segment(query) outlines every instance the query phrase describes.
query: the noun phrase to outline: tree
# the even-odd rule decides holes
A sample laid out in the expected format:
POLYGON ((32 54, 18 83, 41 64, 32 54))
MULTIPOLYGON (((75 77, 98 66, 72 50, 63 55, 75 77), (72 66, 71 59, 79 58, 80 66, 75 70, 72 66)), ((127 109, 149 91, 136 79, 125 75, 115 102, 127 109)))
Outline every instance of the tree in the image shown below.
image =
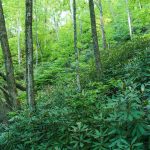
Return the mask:
POLYGON ((102 35, 103 48, 106 49, 107 47, 106 39, 104 26, 103 15, 103 9, 101 0, 97 0, 99 1, 96 3, 99 9, 100 15, 100 24, 102 35))
POLYGON ((32 13, 33 1, 31 0, 26 0, 26 13, 25 30, 25 35, 26 51, 26 81, 27 87, 26 85, 27 98, 28 104, 31 111, 34 111, 36 106, 35 102, 34 91, 34 83, 33 66, 33 47, 32 30, 32 13))
POLYGON ((76 74, 77 86, 79 93, 81 90, 80 78, 79 71, 79 52, 77 46, 77 32, 76 17, 76 0, 73 0, 73 19, 74 33, 74 49, 75 53, 76 65, 76 74))
POLYGON ((35 31, 36 45, 36 66, 38 65, 38 61, 39 57, 38 59, 39 54, 38 51, 40 46, 39 45, 38 32, 38 22, 37 9, 37 2, 38 1, 34 0, 35 8, 35 31))
POLYGON ((7 33, 6 29, 4 16, 3 12, 2 1, 0 0, 0 40, 3 53, 5 66, 6 73, 7 87, 8 88, 9 100, 11 109, 16 109, 18 105, 17 100, 17 93, 15 79, 14 75, 14 71, 12 59, 10 50, 8 40, 7 33))
POLYGON ((141 1, 139 0, 138 0, 140 11, 142 8, 141 1))
POLYGON ((17 18, 17 37, 18 43, 17 41, 18 51, 18 64, 21 65, 21 46, 20 48, 21 42, 20 44, 21 40, 20 38, 21 30, 21 25, 20 21, 21 23, 20 18, 20 3, 19 1, 18 6, 19 8, 17 18))
POLYGON ((128 22, 129 30, 130 38, 132 41, 132 28, 131 21, 131 17, 130 13, 128 0, 124 0, 126 1, 126 9, 128 16, 128 22))
POLYGON ((98 43, 97 31, 96 26, 95 13, 94 8, 94 4, 93 0, 89 0, 90 17, 91 21, 91 29, 93 41, 94 54, 95 58, 96 74, 98 80, 101 78, 102 74, 102 65, 101 61, 99 48, 98 43))

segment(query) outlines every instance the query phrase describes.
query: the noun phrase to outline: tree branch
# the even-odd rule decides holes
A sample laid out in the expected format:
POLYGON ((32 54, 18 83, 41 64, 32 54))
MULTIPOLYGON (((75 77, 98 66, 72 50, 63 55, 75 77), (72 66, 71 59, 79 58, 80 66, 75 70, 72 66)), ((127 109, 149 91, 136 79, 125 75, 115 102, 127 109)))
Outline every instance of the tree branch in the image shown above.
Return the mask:
MULTIPOLYGON (((22 91, 26 91, 26 88, 25 87, 18 83, 16 83, 16 87, 20 90, 22 91)), ((0 76, 4 79, 3 80, 7 81, 6 77, 4 73, 0 72, 0 76)))

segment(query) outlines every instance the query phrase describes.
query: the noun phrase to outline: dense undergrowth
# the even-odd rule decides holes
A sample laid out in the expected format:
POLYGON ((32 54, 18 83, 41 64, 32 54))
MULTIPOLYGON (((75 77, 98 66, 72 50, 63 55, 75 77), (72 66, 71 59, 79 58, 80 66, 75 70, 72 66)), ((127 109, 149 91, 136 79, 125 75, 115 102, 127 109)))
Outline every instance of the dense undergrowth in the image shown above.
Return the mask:
MULTIPOLYGON (((75 81, 73 80, 74 74, 70 71, 68 71, 68 76, 65 77, 61 74, 64 70, 61 68, 51 73, 46 73, 52 76, 44 76, 48 79, 37 77, 37 83, 39 90, 37 100, 37 111, 33 114, 29 114, 28 109, 17 113, 15 112, 9 114, 10 118, 8 124, 3 124, 0 129, 0 150, 42 150, 46 149, 53 150, 108 150, 149 150, 149 128, 150 116, 149 112, 150 90, 150 71, 149 67, 150 63, 149 53, 150 49, 148 48, 141 42, 134 49, 135 43, 133 45, 129 44, 131 47, 122 47, 118 50, 114 48, 114 49, 109 56, 104 65, 105 69, 104 74, 108 74, 101 82, 97 82, 88 79, 88 76, 92 77, 94 72, 88 72, 85 80, 82 73, 82 82, 84 85, 82 92, 78 94, 75 88, 75 81), (48 83, 48 85, 43 87, 43 81, 48 83), (54 86, 49 86, 50 82, 54 86), (56 78, 50 78, 54 76, 56 78)), ((149 43, 147 39, 145 43, 149 43)))

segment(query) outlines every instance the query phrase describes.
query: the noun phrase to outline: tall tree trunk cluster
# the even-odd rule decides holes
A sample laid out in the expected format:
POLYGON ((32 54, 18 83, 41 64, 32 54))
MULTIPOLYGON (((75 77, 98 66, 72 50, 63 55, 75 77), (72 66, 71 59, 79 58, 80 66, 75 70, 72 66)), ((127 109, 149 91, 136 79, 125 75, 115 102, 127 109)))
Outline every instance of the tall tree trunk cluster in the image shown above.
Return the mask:
MULTIPOLYGON (((33 60, 33 45, 32 30, 33 4, 33 0, 26 0, 25 5, 26 3, 26 9, 25 30, 25 35, 26 57, 26 86, 27 102, 31 111, 34 111, 36 108, 35 98, 34 91, 34 74, 33 69, 34 71, 33 60)), ((4 16, 3 14, 2 1, 0 0, 0 37, 1 45, 3 52, 5 65, 6 75, 0 74, 0 75, 3 79, 7 81, 8 95, 5 91, 2 86, 1 89, 2 91, 9 96, 9 100, 10 104, 11 107, 16 109, 18 107, 17 96, 17 90, 16 88, 23 90, 24 90, 24 88, 18 84, 16 84, 12 59, 8 41, 7 33, 6 28, 4 16)), ((94 4, 93 0, 89 0, 89 5, 91 24, 91 30, 93 42, 94 55, 95 59, 96 77, 99 81, 102 76, 102 66, 99 49, 98 42, 95 14, 94 8, 94 4)), ((76 0, 71 1, 70 1, 72 4, 71 8, 73 24, 74 34, 74 46, 76 65, 76 81, 78 90, 80 93, 81 89, 80 77, 79 68, 79 53, 77 45, 77 31, 76 10, 76 0)), ((106 48, 106 43, 104 27, 102 9, 101 1, 99 1, 100 15, 101 28, 102 32, 102 36, 104 48, 106 48)), ((19 65, 21 62, 20 39, 20 30, 18 30, 18 59, 19 65)), ((36 15, 36 38, 37 38, 37 18, 38 17, 36 15)), ((20 19, 18 14, 18 28, 20 28, 20 19)), ((35 10, 36 12, 35 13, 37 14, 37 10, 35 10)), ((38 59, 38 55, 37 58, 35 59, 38 59)), ((38 44, 37 40, 36 41, 38 44)))
MULTIPOLYGON (((2 72, 0 75, 7 83, 8 94, 3 87, 0 88, 7 97, 8 98, 10 98, 6 101, 9 102, 9 108, 10 106, 12 110, 16 109, 15 110, 19 107, 19 103, 17 100, 17 91, 16 87, 22 90, 24 90, 24 88, 18 84, 16 86, 16 82, 15 80, 13 64, 10 50, 8 40, 5 22, 2 4, 2 1, 0 0, 0 40, 4 58, 5 67, 6 73, 6 77, 2 72)), ((26 79, 27 87, 26 85, 27 100, 29 107, 31 111, 35 110, 36 104, 35 106, 34 89, 34 84, 33 65, 33 48, 32 29, 32 11, 33 1, 31 0, 26 0, 26 17, 25 26, 26 26, 25 30, 25 34, 26 52, 26 79)), ((19 65, 20 63, 20 42, 19 44, 20 37, 20 33, 18 33, 18 53, 19 65)), ((19 20, 18 22, 18 27, 19 25, 19 20)))
MULTIPOLYGON (((4 58, 5 69, 6 71, 6 76, 1 73, 0 74, 1 77, 7 82, 7 86, 8 92, 1 86, 0 88, 3 92, 9 99, 8 101, 11 108, 15 110, 18 106, 19 108, 19 103, 17 100, 17 88, 23 90, 24 90, 24 87, 20 86, 15 80, 13 64, 10 50, 8 40, 5 22, 2 4, 2 0, 0 0, 0 40, 4 58)), ((26 86, 27 102, 31 111, 35 110, 36 108, 35 98, 34 91, 34 74, 33 69, 34 71, 33 60, 33 45, 32 30, 33 4, 33 0, 26 0, 25 2, 26 6, 25 33, 26 58, 26 86)), ((93 43, 93 48, 94 52, 96 76, 97 80, 100 80, 102 76, 103 72, 102 71, 102 65, 99 47, 98 40, 96 24, 96 21, 94 7, 94 1, 92 0, 88 0, 89 2, 90 19, 91 25, 91 31, 93 43)), ((72 17, 73 26, 74 34, 74 46, 76 65, 76 78, 77 88, 80 93, 81 90, 79 62, 79 51, 77 45, 77 39, 78 41, 77 34, 77 17, 76 0, 70 0, 70 6, 72 17)), ((106 38, 104 25, 103 14, 102 2, 101 0, 97 0, 96 3, 99 9, 100 15, 100 26, 102 35, 103 49, 107 48, 106 38)), ((18 60, 19 66, 21 63, 21 58, 20 37, 20 11, 18 11, 17 25, 18 27, 18 60)), ((129 8, 129 4, 128 0, 125 0, 126 5, 126 9, 128 17, 128 22, 130 38, 132 39, 132 29, 131 14, 129 8)), ((35 6, 35 10, 36 34, 36 66, 38 63, 38 50, 39 46, 38 35, 37 29, 38 31, 37 20, 37 9, 35 6)), ((46 25, 47 21, 46 12, 47 14, 47 9, 45 6, 45 27, 46 25)), ((138 0, 139 8, 142 9, 141 2, 142 1, 138 0)), ((57 23, 54 15, 54 21, 57 29, 57 23)), ((113 18, 114 18, 113 12, 112 10, 112 14, 113 18)), ((34 1, 36 5, 36 0, 34 0, 34 1)), ((48 1, 46 1, 47 5, 48 1)), ((111 3, 110 6, 111 11, 111 7, 111 3)), ((108 1, 111 2, 110 0, 108 1)))
POLYGON ((6 29, 4 16, 3 14, 2 1, 0 0, 0 40, 3 53, 5 66, 6 73, 6 77, 8 89, 9 99, 10 104, 9 104, 12 109, 16 109, 17 107, 17 93, 15 79, 14 74, 14 70, 12 60, 11 54, 8 41, 7 33, 6 29))

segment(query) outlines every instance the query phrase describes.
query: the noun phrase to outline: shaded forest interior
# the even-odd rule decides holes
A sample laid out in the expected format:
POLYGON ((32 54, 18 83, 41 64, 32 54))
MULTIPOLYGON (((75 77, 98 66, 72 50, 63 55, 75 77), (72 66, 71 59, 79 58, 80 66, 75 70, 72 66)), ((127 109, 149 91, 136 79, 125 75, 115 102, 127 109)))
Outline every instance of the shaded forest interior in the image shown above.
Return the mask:
POLYGON ((150 0, 44 0, 0 0, 0 101, 0 150, 126 150, 150 150, 150 0))

